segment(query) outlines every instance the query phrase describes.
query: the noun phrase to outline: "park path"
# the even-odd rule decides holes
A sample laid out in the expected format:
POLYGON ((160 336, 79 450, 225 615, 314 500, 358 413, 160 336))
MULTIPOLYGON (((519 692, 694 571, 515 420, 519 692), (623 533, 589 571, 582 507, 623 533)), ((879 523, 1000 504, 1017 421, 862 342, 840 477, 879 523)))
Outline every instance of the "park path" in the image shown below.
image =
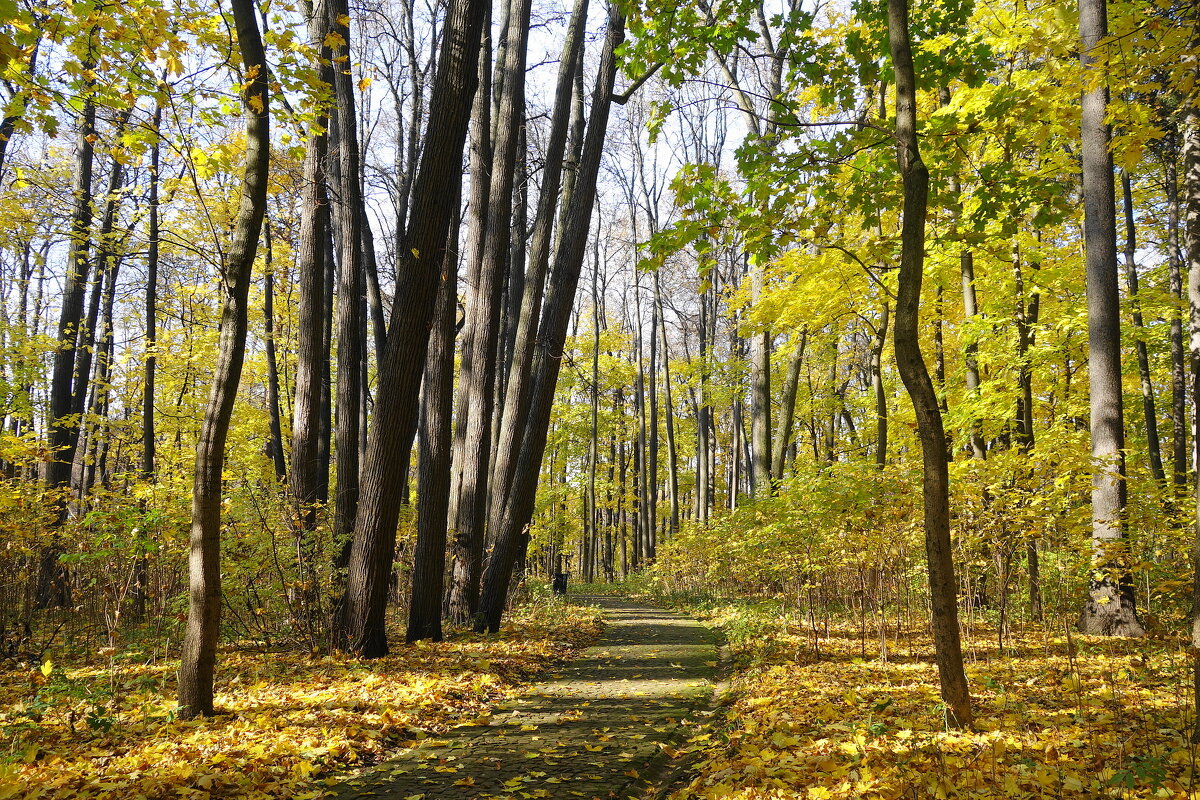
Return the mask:
POLYGON ((717 655, 716 637, 698 621, 619 597, 583 597, 572 599, 603 608, 607 625, 600 640, 548 680, 532 687, 526 694, 495 709, 487 725, 461 726, 402 753, 334 790, 337 800, 465 800, 546 798, 550 800, 641 798, 675 752, 671 746, 688 733, 685 721, 705 707, 712 694, 717 655))

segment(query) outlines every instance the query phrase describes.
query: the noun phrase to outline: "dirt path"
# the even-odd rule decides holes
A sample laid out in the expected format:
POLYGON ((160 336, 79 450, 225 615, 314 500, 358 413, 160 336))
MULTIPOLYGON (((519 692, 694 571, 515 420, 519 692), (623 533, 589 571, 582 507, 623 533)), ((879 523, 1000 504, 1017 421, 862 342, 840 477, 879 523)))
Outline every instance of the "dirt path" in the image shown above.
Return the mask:
POLYGON ((526 695, 497 709, 487 725, 461 727, 399 755, 335 790, 338 800, 393 798, 397 800, 464 800, 546 798, 553 800, 640 797, 662 768, 671 744, 687 733, 681 723, 711 698, 718 649, 713 634, 694 620, 622 598, 586 597, 575 600, 604 608, 607 626, 600 640, 550 680, 532 687, 526 695))

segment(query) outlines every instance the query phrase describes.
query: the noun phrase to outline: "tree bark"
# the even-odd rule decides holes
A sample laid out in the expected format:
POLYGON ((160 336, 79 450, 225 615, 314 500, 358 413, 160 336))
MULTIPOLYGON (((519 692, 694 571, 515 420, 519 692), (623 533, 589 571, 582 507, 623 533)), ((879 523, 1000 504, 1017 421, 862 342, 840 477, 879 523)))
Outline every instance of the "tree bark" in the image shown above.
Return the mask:
POLYGON ((957 611, 957 592, 950 534, 948 475, 944 430, 936 393, 920 351, 918 333, 918 314, 924 257, 925 224, 930 175, 919 154, 916 130, 916 84, 909 38, 907 0, 888 0, 888 22, 891 54, 896 76, 896 133, 899 165, 904 185, 901 260, 894 335, 897 366, 916 413, 923 458, 924 521, 936 659, 948 724, 962 728, 972 725, 971 701, 963 666, 957 611))
POLYGON ((1125 551, 1122 520, 1126 501, 1123 410, 1121 380, 1118 272, 1115 242, 1115 200, 1110 131, 1105 119, 1109 95, 1096 54, 1107 33, 1107 0, 1083 0, 1080 4, 1081 63, 1086 85, 1095 85, 1082 96, 1082 155, 1084 214, 1084 241, 1087 278, 1091 452, 1093 464, 1092 497, 1092 526, 1093 560, 1089 583, 1089 597, 1078 621, 1081 632, 1103 635, 1142 636, 1145 632, 1135 608, 1134 589, 1125 551))
POLYGON ((269 159, 269 92, 268 71, 254 3, 249 0, 230 0, 241 58, 246 110, 246 155, 241 198, 230 247, 222 271, 223 295, 219 352, 197 449, 193 497, 189 568, 189 609, 178 683, 178 704, 181 718, 213 715, 213 680, 221 610, 220 537, 222 482, 226 440, 243 364, 248 320, 247 297, 261 228, 265 214, 269 159))

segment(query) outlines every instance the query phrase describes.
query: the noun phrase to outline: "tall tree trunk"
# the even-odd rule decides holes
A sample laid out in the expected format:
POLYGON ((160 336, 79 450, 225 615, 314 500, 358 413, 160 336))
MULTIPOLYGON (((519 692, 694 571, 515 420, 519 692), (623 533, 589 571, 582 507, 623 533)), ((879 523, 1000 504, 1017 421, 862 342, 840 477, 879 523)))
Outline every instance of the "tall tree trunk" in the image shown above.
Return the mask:
POLYGON ((424 148, 413 194, 415 202, 404 248, 399 252, 400 266, 386 345, 378 370, 378 389, 363 466, 358 511, 348 577, 347 608, 348 649, 366 658, 386 655, 385 609, 400 507, 400 484, 404 479, 417 422, 419 386, 424 367, 447 236, 459 194, 445 189, 460 179, 466 131, 477 81, 477 59, 487 0, 451 0, 446 14, 424 148))
MULTIPOLYGON (((83 99, 78 125, 69 248, 57 336, 57 348, 54 353, 49 400, 49 441, 50 457, 44 468, 45 482, 50 489, 65 492, 69 486, 77 441, 73 411, 86 393, 87 375, 78 371, 79 342, 81 333, 85 289, 88 283, 91 239, 95 122, 95 103, 89 90, 83 99)), ((69 600, 69 585, 65 567, 59 563, 61 545, 56 536, 41 552, 34 600, 38 606, 65 605, 69 600)), ((57 525, 65 521, 66 503, 59 501, 56 505, 57 525)), ((83 65, 90 69, 92 58, 86 58, 83 65)))
MULTIPOLYGON (((1190 353, 1193 397, 1200 397, 1196 392, 1200 387, 1200 99, 1193 94, 1187 103, 1182 146, 1184 177, 1183 183, 1186 200, 1185 231, 1188 259, 1188 290, 1190 333, 1190 353)), ((1200 699, 1200 468, 1194 475, 1193 493, 1195 511, 1191 559, 1193 571, 1190 648, 1193 661, 1193 702, 1200 699)), ((1200 424, 1200 415, 1194 407, 1193 423, 1200 424)), ((1193 742, 1200 741, 1200 729, 1192 734, 1193 742)), ((1192 45, 1200 44, 1194 36, 1192 45)))
POLYGON ((538 329, 526 424, 512 485, 497 532, 497 544, 486 569, 477 630, 498 631, 506 600, 515 559, 522 546, 532 514, 538 476, 544 452, 562 352, 583 260, 596 193, 596 185, 605 138, 616 70, 615 50, 624 39, 624 15, 615 2, 609 9, 608 28, 603 47, 592 107, 571 205, 549 280, 545 305, 538 329))
POLYGON ((219 352, 197 449, 193 498, 189 569, 189 609, 178 682, 179 715, 184 718, 213 714, 213 680, 221 607, 220 541, 222 484, 226 439, 242 369, 248 321, 247 297, 261 228, 265 214, 269 159, 269 75, 257 21, 256 5, 249 0, 230 0, 246 83, 244 98, 246 109, 246 152, 242 194, 229 251, 222 267, 223 295, 219 352))
POLYGON ((362 369, 366 351, 363 305, 365 290, 361 227, 365 224, 360 178, 359 151, 350 44, 351 38, 348 0, 328 0, 329 31, 335 35, 331 53, 335 66, 333 73, 334 121, 336 128, 338 180, 335 219, 339 226, 337 239, 339 246, 337 290, 337 379, 335 413, 335 467, 337 477, 333 532, 335 541, 346 541, 352 538, 359 494, 362 369))
POLYGON ((505 275, 512 235, 514 178, 519 132, 524 122, 525 96, 524 83, 531 0, 512 0, 508 11, 507 42, 497 79, 503 83, 495 124, 496 134, 492 156, 488 194, 486 236, 473 302, 468 310, 467 333, 463 356, 464 369, 460 381, 460 392, 469 397, 466 419, 458 423, 466 429, 462 454, 462 479, 455 524, 457 537, 469 543, 472 567, 481 559, 485 537, 495 386, 498 367, 496 360, 505 275))
MULTIPOLYGON (((157 482, 156 450, 155 393, 156 384, 159 245, 159 170, 160 166, 162 103, 156 103, 152 124, 153 139, 150 153, 148 203, 146 280, 145 289, 145 345, 142 414, 142 438, 141 477, 148 482, 157 482)), ((135 554, 134 585, 131 615, 134 621, 144 620, 149 580, 147 560, 149 553, 139 551, 135 554)))
POLYGON ((894 338, 898 370, 915 408, 923 457, 924 522, 935 650, 942 695, 950 725, 965 727, 972 724, 972 707, 963 665, 957 613, 957 592, 950 535, 948 473, 944 432, 937 396, 919 348, 918 317, 922 277, 929 175, 919 153, 916 131, 916 84, 909 38, 907 0, 888 0, 888 16, 890 47, 896 78, 896 131, 899 164, 904 186, 901 259, 894 338))
MULTIPOLYGON (((466 282, 471 295, 469 302, 474 306, 486 247, 489 217, 490 171, 493 161, 491 131, 491 96, 492 74, 490 25, 485 25, 478 57, 478 84, 473 102, 469 145, 470 191, 468 197, 469 224, 466 236, 466 282)), ((473 391, 459 392, 455 417, 460 421, 454 431, 449 513, 449 525, 451 530, 452 574, 446 605, 446 616, 451 622, 464 625, 469 623, 477 607, 484 543, 473 538, 475 531, 459 525, 463 478, 467 467, 467 419, 470 415, 469 404, 476 398, 473 391)), ((465 377, 475 372, 474 361, 476 350, 471 344, 476 328, 467 325, 464 335, 460 373, 465 377)))
POLYGON ((498 431, 497 462, 493 471, 488 517, 490 530, 499 533, 505 503, 511 488, 524 435, 532 365, 550 259, 556 212, 559 202, 573 101, 575 75, 582 58, 588 0, 576 0, 563 48, 555 92, 555 103, 544 164, 542 182, 528 257, 529 267, 526 275, 506 388, 501 425, 498 431))
MULTIPOLYGON (((309 137, 303 170, 297 267, 298 312, 297 325, 297 358, 295 378, 290 485, 302 531, 312 531, 316 525, 316 507, 321 497, 321 441, 324 379, 328 368, 327 318, 330 301, 326 291, 327 254, 330 231, 330 212, 325 185, 325 163, 327 158, 329 117, 326 109, 319 114, 309 137)), ((323 43, 328 33, 328 20, 324 0, 317 0, 309 20, 310 38, 323 43)), ((323 66, 318 78, 324 83, 332 83, 331 67, 323 66)), ((323 63, 331 62, 326 50, 321 53, 323 63)))
POLYGON ((1118 272, 1115 244, 1115 206, 1110 131, 1105 119, 1109 94, 1096 53, 1107 33, 1107 0, 1083 0, 1080 4, 1081 61, 1086 85, 1093 86, 1082 98, 1082 153, 1085 257, 1087 278, 1091 452, 1093 464, 1092 497, 1092 526, 1093 560, 1089 582, 1089 597, 1079 619, 1079 629, 1088 634, 1140 636, 1146 632, 1136 613, 1133 584, 1123 539, 1123 517, 1126 500, 1123 411, 1121 380, 1118 272))
POLYGON ((1133 204, 1131 179, 1127 169, 1121 169, 1122 194, 1125 230, 1124 255, 1124 267, 1126 283, 1132 314, 1133 325, 1137 332, 1135 344, 1137 357, 1144 416, 1146 426, 1148 454, 1152 475, 1161 486, 1166 487, 1166 478, 1161 453, 1161 448, 1157 422, 1156 405, 1149 361, 1147 344, 1141 333, 1145 328, 1138 295, 1139 283, 1135 262, 1136 252, 1136 233, 1133 204))

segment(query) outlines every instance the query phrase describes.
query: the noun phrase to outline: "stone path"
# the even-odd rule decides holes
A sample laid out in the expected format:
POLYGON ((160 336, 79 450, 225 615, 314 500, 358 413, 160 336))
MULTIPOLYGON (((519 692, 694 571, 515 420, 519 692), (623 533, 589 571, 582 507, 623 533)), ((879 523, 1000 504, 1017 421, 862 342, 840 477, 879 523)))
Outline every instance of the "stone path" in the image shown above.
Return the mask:
POLYGON ((711 697, 718 652, 714 635, 694 620, 622 598, 588 597, 574 599, 604 608, 607 626, 601 639, 548 681, 495 711, 488 724, 458 728, 437 739, 431 739, 335 789, 337 800, 483 800, 490 798, 569 800, 641 797, 674 751, 671 746, 688 733, 682 722, 705 706, 711 697))

